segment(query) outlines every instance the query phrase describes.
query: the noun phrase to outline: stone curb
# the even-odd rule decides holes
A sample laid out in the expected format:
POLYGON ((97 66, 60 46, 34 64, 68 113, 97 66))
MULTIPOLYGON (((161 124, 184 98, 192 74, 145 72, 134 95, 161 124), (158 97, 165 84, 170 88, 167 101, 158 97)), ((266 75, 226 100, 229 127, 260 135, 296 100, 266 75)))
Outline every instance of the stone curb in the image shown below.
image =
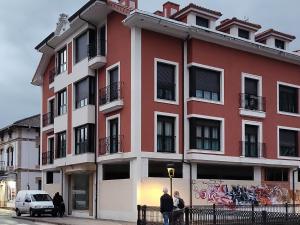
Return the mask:
POLYGON ((21 220, 25 220, 33 222, 41 222, 50 224, 61 225, 70 225, 72 224, 61 222, 57 222, 44 220, 39 218, 26 217, 22 217, 12 216, 12 218, 21 220))

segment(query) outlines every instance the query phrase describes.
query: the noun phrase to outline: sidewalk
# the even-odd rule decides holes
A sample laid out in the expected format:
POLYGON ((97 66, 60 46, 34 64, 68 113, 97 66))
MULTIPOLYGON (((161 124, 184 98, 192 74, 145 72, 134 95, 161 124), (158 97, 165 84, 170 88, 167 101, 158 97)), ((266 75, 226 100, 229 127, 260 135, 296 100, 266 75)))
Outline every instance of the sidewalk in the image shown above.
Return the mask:
POLYGON ((58 225, 136 225, 136 223, 125 222, 119 221, 97 220, 91 219, 87 219, 72 217, 65 217, 61 218, 53 217, 35 217, 23 216, 19 217, 13 216, 13 218, 18 219, 26 220, 34 222, 40 222, 58 225))

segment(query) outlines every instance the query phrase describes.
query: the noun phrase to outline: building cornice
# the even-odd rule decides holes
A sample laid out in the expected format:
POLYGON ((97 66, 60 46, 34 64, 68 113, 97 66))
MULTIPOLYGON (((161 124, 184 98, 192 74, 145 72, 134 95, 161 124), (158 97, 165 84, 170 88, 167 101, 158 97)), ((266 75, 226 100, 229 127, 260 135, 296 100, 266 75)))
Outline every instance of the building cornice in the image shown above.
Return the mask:
POLYGON ((123 22, 126 26, 133 27, 138 27, 173 36, 181 39, 185 39, 187 37, 193 38, 201 40, 220 45, 263 56, 281 61, 290 63, 300 65, 300 55, 296 53, 271 47, 264 44, 249 40, 244 39, 225 33, 215 30, 194 25, 191 25, 181 22, 170 19, 140 10, 134 10, 123 22))

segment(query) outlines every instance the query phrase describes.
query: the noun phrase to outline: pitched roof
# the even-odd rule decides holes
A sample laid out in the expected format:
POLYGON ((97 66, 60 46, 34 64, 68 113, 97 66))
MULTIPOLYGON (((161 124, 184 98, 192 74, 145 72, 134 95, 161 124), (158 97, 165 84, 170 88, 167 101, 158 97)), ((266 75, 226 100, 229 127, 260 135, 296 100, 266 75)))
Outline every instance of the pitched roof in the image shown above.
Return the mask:
POLYGON ((4 132, 12 128, 18 127, 33 128, 40 128, 40 114, 32 116, 31 116, 17 121, 1 129, 0 128, 0 133, 4 132))
POLYGON ((212 14, 218 17, 222 16, 222 13, 217 11, 211 10, 197 5, 192 3, 190 3, 190 4, 183 8, 173 15, 172 16, 171 18, 175 18, 180 15, 186 12, 187 11, 191 10, 195 9, 193 10, 198 10, 206 12, 210 14, 212 14))
POLYGON ((233 24, 239 24, 243 26, 246 26, 252 28, 252 29, 257 31, 257 30, 261 29, 261 25, 257 24, 242 20, 238 19, 235 17, 231 18, 233 19, 226 19, 222 21, 221 21, 220 25, 216 27, 217 30, 221 30, 225 29, 229 26, 233 24))
POLYGON ((273 35, 275 36, 279 36, 285 39, 286 40, 291 41, 296 39, 296 37, 292 35, 280 32, 273 29, 269 29, 265 31, 256 35, 256 41, 264 40, 266 38, 273 35))

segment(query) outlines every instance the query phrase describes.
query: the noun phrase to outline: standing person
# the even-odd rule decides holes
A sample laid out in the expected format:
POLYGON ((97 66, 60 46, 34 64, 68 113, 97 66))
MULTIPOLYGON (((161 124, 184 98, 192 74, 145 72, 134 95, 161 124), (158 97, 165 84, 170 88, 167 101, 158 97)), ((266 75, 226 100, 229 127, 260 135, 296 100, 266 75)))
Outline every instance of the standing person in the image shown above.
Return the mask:
POLYGON ((173 209, 173 201, 172 197, 168 194, 168 189, 166 188, 164 188, 163 191, 164 194, 161 196, 160 201, 160 211, 163 215, 164 225, 169 225, 170 223, 170 219, 173 209))
POLYGON ((184 202, 182 198, 180 198, 180 195, 178 191, 175 191, 174 194, 174 225, 183 225, 183 214, 184 216, 183 210, 185 206, 184 202))
POLYGON ((63 216, 65 211, 65 207, 64 203, 63 198, 59 193, 58 191, 54 196, 53 198, 53 202, 54 208, 56 212, 56 215, 59 215, 61 217, 63 216))

